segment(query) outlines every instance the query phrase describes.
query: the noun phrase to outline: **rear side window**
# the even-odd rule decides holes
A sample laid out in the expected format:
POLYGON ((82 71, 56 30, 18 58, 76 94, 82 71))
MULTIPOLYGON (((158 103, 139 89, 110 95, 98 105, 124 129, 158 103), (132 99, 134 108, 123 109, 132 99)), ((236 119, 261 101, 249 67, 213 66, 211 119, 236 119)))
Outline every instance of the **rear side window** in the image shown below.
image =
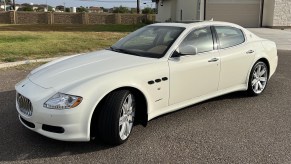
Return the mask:
POLYGON ((241 44, 242 43, 246 40, 245 39, 243 32, 240 29, 232 27, 225 27, 217 26, 219 27, 215 27, 216 31, 218 35, 218 37, 220 44, 220 48, 226 48, 241 44))

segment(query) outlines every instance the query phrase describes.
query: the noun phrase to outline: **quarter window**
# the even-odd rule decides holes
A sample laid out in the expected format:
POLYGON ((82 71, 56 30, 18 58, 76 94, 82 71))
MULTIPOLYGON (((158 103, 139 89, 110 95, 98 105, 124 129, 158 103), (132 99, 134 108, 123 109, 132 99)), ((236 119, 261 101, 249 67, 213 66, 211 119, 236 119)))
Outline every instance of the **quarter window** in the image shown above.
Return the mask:
POLYGON ((210 27, 204 27, 206 28, 197 29, 188 34, 186 38, 183 41, 180 46, 181 47, 188 46, 186 45, 191 45, 197 48, 197 53, 205 52, 210 51, 211 51, 214 49, 213 42, 212 33, 210 27))
POLYGON ((246 40, 245 39, 243 32, 239 29, 232 27, 215 27, 218 37, 220 44, 220 48, 226 48, 241 44, 242 43, 246 40))

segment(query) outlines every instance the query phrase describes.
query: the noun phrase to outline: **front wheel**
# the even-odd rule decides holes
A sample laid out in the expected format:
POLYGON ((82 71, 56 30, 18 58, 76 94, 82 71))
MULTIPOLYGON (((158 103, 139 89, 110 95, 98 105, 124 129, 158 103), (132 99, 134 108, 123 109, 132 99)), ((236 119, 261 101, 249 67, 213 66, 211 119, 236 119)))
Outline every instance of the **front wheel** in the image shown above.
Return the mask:
POLYGON ((261 94, 265 89, 268 82, 268 68, 266 64, 264 62, 260 61, 259 60, 253 67, 250 74, 248 86, 248 93, 253 96, 255 96, 261 94))
POLYGON ((99 138, 105 142, 112 145, 118 145, 124 143, 128 138, 132 130, 135 114, 135 107, 136 109, 135 100, 135 96, 130 91, 126 90, 119 90, 115 91, 106 96, 104 104, 102 105, 98 120, 97 130, 99 138))

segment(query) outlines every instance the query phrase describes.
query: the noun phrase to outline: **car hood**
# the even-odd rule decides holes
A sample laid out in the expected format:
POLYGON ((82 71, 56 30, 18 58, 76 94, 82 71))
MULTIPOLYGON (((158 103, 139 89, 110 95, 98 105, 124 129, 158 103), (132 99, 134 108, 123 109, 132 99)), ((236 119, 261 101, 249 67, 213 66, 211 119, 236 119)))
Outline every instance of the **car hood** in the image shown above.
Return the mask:
POLYGON ((79 55, 71 57, 66 57, 62 59, 48 63, 36 69, 31 72, 28 78, 34 83, 44 88, 57 88, 61 86, 65 86, 76 82, 88 79, 94 77, 129 68, 142 65, 151 63, 158 60, 153 58, 148 58, 131 55, 115 52, 108 50, 99 51, 90 53, 83 55, 79 55))

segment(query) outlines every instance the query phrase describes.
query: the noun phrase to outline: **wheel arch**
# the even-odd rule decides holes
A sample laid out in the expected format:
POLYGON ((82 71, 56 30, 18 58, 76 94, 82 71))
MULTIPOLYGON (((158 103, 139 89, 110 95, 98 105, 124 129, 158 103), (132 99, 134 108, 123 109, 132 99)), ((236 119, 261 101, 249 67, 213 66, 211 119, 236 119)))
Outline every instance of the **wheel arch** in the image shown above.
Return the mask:
POLYGON ((270 77, 270 64, 267 58, 261 57, 263 58, 259 58, 255 63, 259 62, 259 61, 263 62, 267 65, 268 69, 268 80, 270 77))
POLYGON ((135 95, 137 103, 135 104, 137 104, 136 117, 137 123, 142 124, 140 125, 146 126, 148 121, 148 102, 146 97, 144 93, 139 89, 135 87, 129 86, 124 86, 122 87, 116 88, 110 91, 102 97, 100 101, 98 102, 90 117, 89 126, 90 126, 89 133, 90 138, 95 137, 96 137, 95 124, 97 121, 98 116, 100 107, 102 106, 107 96, 111 93, 118 90, 128 90, 132 92, 135 95))
POLYGON ((263 57, 256 59, 252 65, 249 71, 249 72, 246 83, 247 85, 247 89, 249 86, 248 87, 249 83, 249 80, 251 72, 255 64, 260 61, 264 62, 267 66, 268 68, 268 80, 270 77, 270 64, 267 58, 263 57))

